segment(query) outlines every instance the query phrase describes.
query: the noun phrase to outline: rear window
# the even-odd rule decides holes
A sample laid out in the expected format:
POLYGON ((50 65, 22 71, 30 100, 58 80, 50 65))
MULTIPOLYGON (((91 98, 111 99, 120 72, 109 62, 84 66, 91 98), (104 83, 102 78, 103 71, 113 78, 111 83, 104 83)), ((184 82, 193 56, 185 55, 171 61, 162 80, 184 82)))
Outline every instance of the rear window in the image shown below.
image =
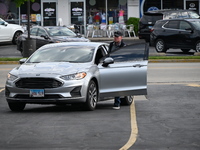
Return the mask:
POLYGON ((143 17, 141 19, 142 22, 148 24, 155 24, 156 21, 159 20, 163 19, 163 15, 161 14, 154 14, 150 15, 143 15, 143 17))

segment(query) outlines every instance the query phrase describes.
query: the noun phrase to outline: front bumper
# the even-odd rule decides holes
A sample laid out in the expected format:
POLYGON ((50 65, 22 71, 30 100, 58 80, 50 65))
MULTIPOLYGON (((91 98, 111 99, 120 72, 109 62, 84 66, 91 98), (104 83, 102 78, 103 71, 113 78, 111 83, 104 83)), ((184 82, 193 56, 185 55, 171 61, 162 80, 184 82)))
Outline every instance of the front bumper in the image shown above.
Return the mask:
POLYGON ((8 86, 5 87, 5 93, 7 101, 8 102, 21 102, 39 104, 48 104, 67 103, 65 104, 74 103, 82 103, 86 101, 86 96, 85 91, 81 85, 76 85, 78 86, 68 87, 62 87, 58 88, 44 89, 44 97, 32 97, 30 94, 30 89, 20 88, 8 86))

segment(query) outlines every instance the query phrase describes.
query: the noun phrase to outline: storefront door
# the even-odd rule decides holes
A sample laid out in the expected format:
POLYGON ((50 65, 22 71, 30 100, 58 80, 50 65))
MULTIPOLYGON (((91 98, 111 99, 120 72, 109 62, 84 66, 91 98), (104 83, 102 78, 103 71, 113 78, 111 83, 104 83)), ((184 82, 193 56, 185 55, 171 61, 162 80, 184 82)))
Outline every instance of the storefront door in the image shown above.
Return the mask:
POLYGON ((57 2, 53 0, 51 2, 51 0, 47 2, 48 1, 44 0, 42 2, 42 11, 43 15, 42 13, 43 18, 42 25, 45 26, 56 26, 57 9, 57 2))
POLYGON ((85 33, 84 32, 84 2, 79 1, 73 2, 75 1, 71 2, 71 24, 73 24, 77 25, 79 29, 78 29, 81 34, 85 33))

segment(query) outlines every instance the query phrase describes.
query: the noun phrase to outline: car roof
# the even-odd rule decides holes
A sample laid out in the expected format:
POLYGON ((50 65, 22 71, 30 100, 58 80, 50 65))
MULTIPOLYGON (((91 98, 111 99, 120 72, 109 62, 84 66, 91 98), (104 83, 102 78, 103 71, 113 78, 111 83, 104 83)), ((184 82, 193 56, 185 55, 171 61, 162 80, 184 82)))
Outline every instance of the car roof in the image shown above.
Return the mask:
POLYGON ((150 15, 159 14, 163 14, 169 12, 195 12, 191 10, 177 10, 167 9, 163 9, 161 10, 154 10, 146 12, 143 13, 146 15, 150 15))
POLYGON ((39 49, 43 49, 52 47, 56 47, 69 46, 90 46, 97 47, 101 45, 108 45, 108 43, 98 42, 64 42, 62 43, 53 43, 45 45, 39 48, 39 49))
POLYGON ((180 20, 193 21, 200 21, 200 19, 198 18, 173 18, 175 19, 171 19, 159 20, 157 21, 166 21, 164 22, 169 21, 176 20, 180 20))
POLYGON ((31 28, 66 28, 68 27, 62 26, 34 26, 31 28))

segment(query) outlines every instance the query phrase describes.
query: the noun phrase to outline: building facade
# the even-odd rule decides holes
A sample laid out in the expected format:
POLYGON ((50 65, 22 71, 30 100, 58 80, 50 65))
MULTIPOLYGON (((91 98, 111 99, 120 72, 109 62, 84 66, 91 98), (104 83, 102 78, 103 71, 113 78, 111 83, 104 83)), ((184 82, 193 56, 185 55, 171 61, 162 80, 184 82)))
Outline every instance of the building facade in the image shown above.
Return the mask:
MULTIPOLYGON (((87 24, 102 24, 125 23, 129 17, 133 17, 140 18, 143 14, 143 12, 151 10, 164 9, 188 9, 193 10, 200 14, 200 4, 199 0, 36 0, 30 3, 30 16, 32 24, 42 25, 46 26, 47 25, 65 25, 76 24, 84 26, 87 24)), ((13 0, 0 0, 0 18, 12 23, 16 23, 24 26, 27 22, 27 4, 25 3, 19 8, 17 8, 13 0), (11 13, 11 16, 8 15, 11 13)))

